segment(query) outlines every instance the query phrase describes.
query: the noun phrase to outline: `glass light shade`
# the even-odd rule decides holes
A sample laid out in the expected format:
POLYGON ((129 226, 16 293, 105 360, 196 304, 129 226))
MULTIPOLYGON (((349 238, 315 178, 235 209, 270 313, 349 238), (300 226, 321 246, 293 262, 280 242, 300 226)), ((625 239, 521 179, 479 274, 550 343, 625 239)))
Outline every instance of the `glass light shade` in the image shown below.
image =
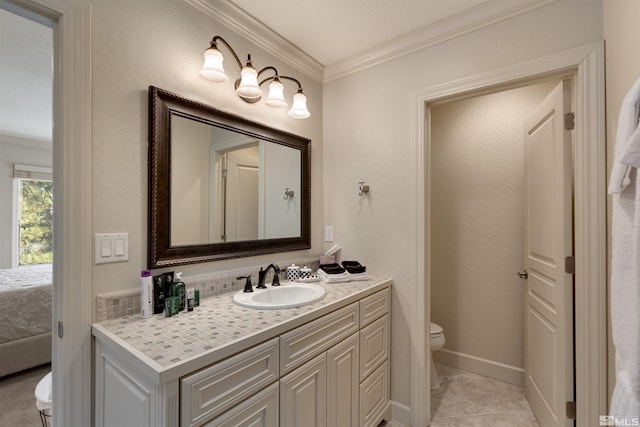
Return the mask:
POLYGON ((265 101, 265 104, 272 107, 286 107, 287 104, 284 98, 284 86, 279 80, 275 79, 269 84, 269 92, 267 97, 265 101))
POLYGON ((307 108, 306 103, 307 99, 305 95, 300 91, 294 95, 293 99, 293 103, 288 115, 293 118, 302 119, 307 118, 311 115, 307 108))
POLYGON ((251 66, 248 65, 242 68, 241 75, 241 80, 236 92, 241 98, 252 99, 260 98, 262 95, 262 91, 259 86, 257 80, 257 71, 251 66))
POLYGON ((228 78, 223 68, 223 55, 217 49, 209 48, 204 53, 204 63, 202 68, 199 73, 199 77, 207 81, 218 83, 226 82, 228 78))

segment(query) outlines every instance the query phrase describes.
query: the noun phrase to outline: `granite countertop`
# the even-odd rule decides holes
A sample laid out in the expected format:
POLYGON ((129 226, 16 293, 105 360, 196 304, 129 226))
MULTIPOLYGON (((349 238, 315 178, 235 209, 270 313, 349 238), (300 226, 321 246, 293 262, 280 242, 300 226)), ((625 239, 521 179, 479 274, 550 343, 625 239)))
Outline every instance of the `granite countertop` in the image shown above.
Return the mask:
POLYGON ((117 318, 94 324, 92 328, 94 336, 133 355, 157 374, 177 371, 171 375, 161 375, 165 377, 173 377, 185 374, 196 365, 195 360, 208 364, 248 347, 281 334, 286 331, 340 308, 390 285, 390 279, 371 278, 366 281, 355 281, 344 283, 315 283, 327 289, 324 300, 298 308, 278 310, 259 310, 241 307, 233 303, 233 292, 203 299, 193 312, 183 311, 173 317, 166 317, 162 313, 143 320, 139 314, 117 318))

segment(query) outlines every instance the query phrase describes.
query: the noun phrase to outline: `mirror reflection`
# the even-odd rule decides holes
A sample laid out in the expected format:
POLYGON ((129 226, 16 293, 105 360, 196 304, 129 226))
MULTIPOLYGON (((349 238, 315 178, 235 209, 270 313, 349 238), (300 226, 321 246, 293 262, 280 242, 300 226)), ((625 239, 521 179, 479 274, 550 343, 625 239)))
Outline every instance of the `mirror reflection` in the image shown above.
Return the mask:
POLYGON ((311 145, 308 139, 234 115, 155 87, 149 86, 150 119, 149 124, 149 195, 148 269, 158 268, 307 249, 311 248, 311 145))
POLYGON ((176 246, 293 237, 301 237, 301 150, 225 129, 172 113, 170 118, 171 138, 171 245, 176 246))

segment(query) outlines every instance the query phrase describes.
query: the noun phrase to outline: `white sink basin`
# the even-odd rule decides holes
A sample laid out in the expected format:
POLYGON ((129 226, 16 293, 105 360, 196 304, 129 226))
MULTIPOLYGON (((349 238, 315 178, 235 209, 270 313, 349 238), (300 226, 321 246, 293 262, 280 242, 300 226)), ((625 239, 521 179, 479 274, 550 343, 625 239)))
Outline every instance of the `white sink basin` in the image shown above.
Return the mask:
POLYGON ((235 294, 233 298, 234 303, 244 307, 264 310, 275 309, 283 309, 299 307, 316 302, 324 298, 326 293, 325 289, 317 285, 311 284, 305 284, 291 283, 289 284, 283 284, 278 287, 269 287, 266 289, 256 289, 251 293, 240 292, 235 294))

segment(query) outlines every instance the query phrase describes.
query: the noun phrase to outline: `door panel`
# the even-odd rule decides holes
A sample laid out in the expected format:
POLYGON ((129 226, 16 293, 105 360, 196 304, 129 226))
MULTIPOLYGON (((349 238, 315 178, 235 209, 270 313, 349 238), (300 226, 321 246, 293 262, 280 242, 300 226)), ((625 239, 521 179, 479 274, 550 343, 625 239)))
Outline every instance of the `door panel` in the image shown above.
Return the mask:
POLYGON ((564 114, 570 111, 571 101, 571 81, 562 81, 534 111, 525 122, 525 179, 526 183, 525 266, 529 272, 525 302, 525 393, 541 427, 566 427, 574 425, 565 415, 565 403, 573 400, 573 276, 564 272, 564 259, 573 254, 572 239, 572 203, 571 132, 564 129, 564 114))

